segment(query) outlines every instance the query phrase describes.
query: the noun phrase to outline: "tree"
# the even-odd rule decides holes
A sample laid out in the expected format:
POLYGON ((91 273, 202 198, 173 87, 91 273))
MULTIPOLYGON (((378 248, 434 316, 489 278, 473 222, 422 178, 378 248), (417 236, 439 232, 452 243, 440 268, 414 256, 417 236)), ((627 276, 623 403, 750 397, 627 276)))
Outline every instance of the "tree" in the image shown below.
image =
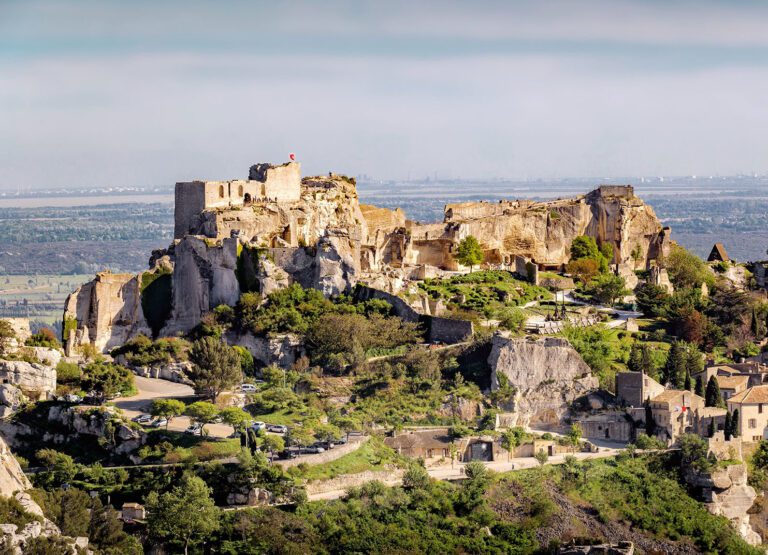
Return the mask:
POLYGON ((678 388, 682 387, 684 379, 684 373, 686 366, 686 351, 684 346, 681 342, 677 341, 672 344, 668 354, 667 359, 662 374, 662 380, 665 385, 678 388))
POLYGON ((714 280, 713 274, 702 260, 682 247, 676 245, 671 248, 670 253, 665 262, 669 275, 671 281, 675 288, 695 288, 700 287, 702 283, 713 284, 714 280))
POLYGON ((215 402, 221 392, 234 386, 242 381, 242 373, 240 364, 241 358, 237 350, 231 347, 221 340, 214 337, 205 337, 195 342, 190 353, 190 360, 194 363, 190 377, 195 385, 195 389, 203 392, 215 402))
POLYGON ((568 440, 572 448, 572 452, 575 452, 576 447, 578 447, 583 431, 581 426, 578 422, 571 425, 568 434, 568 440))
POLYGON ((465 514, 470 514, 484 504, 485 500, 485 493, 491 481, 491 473, 483 463, 478 461, 473 461, 466 464, 464 468, 464 472, 467 479, 461 484, 457 504, 465 514))
POLYGON ((762 338, 762 329, 761 322, 757 315, 755 306, 753 304, 750 323, 750 331, 756 340, 762 338))
POLYGON ((655 435, 656 428, 656 424, 653 415, 653 411, 650 402, 650 397, 645 402, 645 429, 647 437, 651 437, 655 435))
POLYGON ((10 323, 6 320, 0 320, 0 355, 6 354, 10 348, 12 343, 15 338, 15 332, 13 328, 10 323))
POLYGON ((152 539, 177 545, 183 545, 184 553, 188 554, 189 548, 198 545, 219 529, 219 509, 215 506, 210 489, 201 478, 188 474, 184 474, 179 485, 162 494, 151 492, 146 499, 148 533, 152 539))
POLYGON ((520 308, 505 308, 500 313, 499 318, 501 327, 506 329, 515 333, 520 333, 525 329, 525 325, 527 321, 527 316, 520 308))
POLYGON ((134 390, 134 375, 126 368, 120 365, 102 361, 100 362, 92 362, 84 367, 81 382, 81 387, 86 391, 94 391, 102 395, 106 398, 111 398, 117 395, 117 393, 128 394, 134 390))
POLYGON ((712 438, 715 434, 716 430, 716 426, 714 418, 711 418, 709 423, 708 430, 708 437, 712 438))
POLYGON ((691 376, 690 371, 686 369, 684 383, 684 388, 685 390, 690 391, 692 388, 691 376))
POLYGON ((91 542, 99 547, 99 553, 105 555, 143 555, 143 550, 141 544, 138 539, 124 531, 122 522, 118 517, 118 513, 109 505, 103 505, 97 496, 92 502, 88 535, 91 542))
POLYGON ((726 441, 730 440, 732 435, 732 416, 730 411, 727 411, 726 414, 724 426, 724 436, 726 441))
POLYGON ((601 254, 596 242, 594 238, 582 235, 574 238, 571 244, 570 252, 571 256, 571 260, 588 259, 597 260, 601 254))
POLYGON ((412 464, 408 469, 403 476, 403 489, 408 491, 417 490, 425 490, 429 487, 430 481, 429 475, 425 468, 417 464, 412 464))
POLYGON ((705 393, 704 391, 703 380, 701 376, 697 376, 696 381, 696 383, 694 393, 700 397, 704 397, 705 393))
POLYGON ((47 448, 39 450, 35 453, 35 457, 45 466, 49 472, 53 472, 56 479, 60 482, 69 482, 77 475, 79 468, 71 456, 52 449, 47 448))
POLYGON ((283 438, 277 435, 271 434, 267 434, 264 438, 264 446, 270 454, 270 461, 272 461, 275 453, 279 453, 285 450, 285 442, 283 438))
POLYGON ((501 444, 504 449, 508 451, 508 460, 510 459, 513 451, 521 444, 525 433, 522 427, 512 427, 503 432, 501 439, 501 444))
POLYGON ((222 409, 219 413, 223 422, 233 427, 233 433, 237 433, 243 429, 251 419, 251 415, 239 407, 232 406, 222 409))
POLYGON ((701 472, 708 472, 712 467, 712 463, 708 457, 708 445, 705 440, 694 434, 686 434, 680 439, 681 457, 681 465, 685 468, 691 468, 696 471, 701 472))
POLYGON ((544 449, 539 449, 539 450, 534 456, 536 460, 539 464, 540 466, 544 466, 547 462, 549 457, 547 453, 544 449))
POLYGON ((586 284, 592 280, 599 272, 599 266, 596 260, 589 258, 581 258, 570 261, 567 267, 567 271, 578 281, 583 284, 586 284))
POLYGON ((465 266, 470 266, 470 273, 474 266, 483 262, 484 258, 484 253, 480 244, 474 236, 469 235, 459 243, 455 259, 461 264, 465 266))
POLYGON ((665 314, 667 306, 670 296, 666 288, 649 283, 645 283, 639 287, 635 291, 638 310, 647 316, 652 317, 660 316, 665 314))
POLYGON ((168 429, 168 425, 173 418, 182 415, 186 409, 186 405, 181 400, 162 398, 153 400, 150 410, 152 416, 166 419, 166 430, 168 429))
POLYGON ((711 376, 708 381, 705 394, 705 406, 710 407, 719 407, 724 406, 724 404, 718 382, 715 376, 711 376))
POLYGON ((213 403, 202 401, 198 401, 187 406, 184 414, 190 417, 194 421, 201 425, 201 433, 205 435, 204 426, 214 421, 219 413, 218 409, 213 403))
POLYGON ((731 434, 734 438, 739 437, 740 433, 739 424, 739 410, 737 407, 733 412, 731 420, 731 434))
POLYGON ((629 357, 627 362, 627 366, 630 371, 637 372, 641 372, 642 354, 642 349, 639 343, 636 341, 631 345, 629 357))
POLYGON ((617 299, 627 293, 625 286, 625 282, 624 278, 610 273, 606 273, 598 276, 592 280, 584 292, 590 295, 599 303, 611 306, 615 303, 617 299))

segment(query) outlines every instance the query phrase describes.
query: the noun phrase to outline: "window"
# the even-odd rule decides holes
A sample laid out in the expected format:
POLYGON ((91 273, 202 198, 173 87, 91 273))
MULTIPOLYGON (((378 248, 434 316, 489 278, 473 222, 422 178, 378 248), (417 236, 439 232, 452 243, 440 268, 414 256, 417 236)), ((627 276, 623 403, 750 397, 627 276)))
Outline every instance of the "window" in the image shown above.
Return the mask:
POLYGON ((761 414, 763 413, 763 405, 761 402, 758 406, 758 413, 761 414))
POLYGON ((241 184, 238 188, 238 196, 242 197, 243 195, 243 187, 241 184))
POLYGON ((225 186, 221 185, 219 187, 219 198, 224 198, 224 187, 225 186))
POLYGON ((757 424, 756 419, 749 419, 748 425, 750 429, 754 429, 757 428, 757 424))

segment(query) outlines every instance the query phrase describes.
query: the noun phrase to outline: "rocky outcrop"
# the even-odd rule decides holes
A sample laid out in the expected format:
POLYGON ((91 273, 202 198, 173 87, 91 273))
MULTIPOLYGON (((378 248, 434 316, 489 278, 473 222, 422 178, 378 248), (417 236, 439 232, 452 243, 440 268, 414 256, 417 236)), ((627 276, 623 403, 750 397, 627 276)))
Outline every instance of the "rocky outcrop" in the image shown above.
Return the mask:
POLYGON ((3 383, 15 386, 36 400, 45 398, 56 390, 56 368, 41 364, 15 360, 0 360, 0 379, 3 383))
POLYGON ((264 366, 275 365, 281 368, 288 369, 301 357, 305 355, 304 347, 299 337, 291 334, 287 334, 272 336, 256 336, 249 332, 243 333, 230 332, 226 337, 227 342, 232 345, 239 345, 248 350, 257 362, 264 366))
POLYGON ((516 416, 515 425, 551 428, 558 427, 569 412, 570 403, 598 388, 598 380, 592 376, 590 368, 567 340, 560 338, 547 338, 535 340, 508 337, 503 334, 495 334, 488 362, 491 369, 491 388, 496 391, 504 380, 515 389, 512 411, 516 416))
POLYGON ((708 510, 715 515, 720 515, 728 518, 744 539, 753 546, 761 543, 760 535, 751 528, 748 511, 752 507, 757 496, 756 491, 748 483, 748 476, 746 464, 736 464, 715 470, 709 474, 704 474, 688 472, 685 477, 686 481, 695 487, 701 488, 703 500, 708 510))
POLYGON ((142 312, 140 276, 128 274, 113 274, 109 272, 100 272, 93 281, 85 284, 69 295, 65 303, 64 318, 65 341, 67 345, 68 355, 73 355, 78 345, 93 344, 98 350, 102 351, 121 345, 131 337, 139 333, 152 334, 142 312))

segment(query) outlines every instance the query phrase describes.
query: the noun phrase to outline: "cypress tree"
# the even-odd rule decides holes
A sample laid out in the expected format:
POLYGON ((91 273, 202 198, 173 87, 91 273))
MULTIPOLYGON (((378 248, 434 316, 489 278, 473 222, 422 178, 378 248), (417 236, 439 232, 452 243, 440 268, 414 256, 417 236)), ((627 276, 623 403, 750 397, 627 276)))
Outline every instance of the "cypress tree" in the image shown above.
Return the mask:
POLYGON ((663 378, 665 383, 674 387, 682 387, 684 377, 683 373, 686 363, 685 353, 681 343, 676 341, 670 349, 664 369, 663 378))
POLYGON ((690 345, 687 351, 686 356, 686 360, 685 365, 687 370, 690 374, 692 376, 697 374, 703 370, 703 365, 701 353, 698 350, 694 345, 690 345))
POLYGON ((731 439, 732 431, 732 417, 730 412, 727 412, 725 418, 724 431, 725 437, 726 442, 731 439))
POLYGON ((750 326, 750 330, 755 339, 760 339, 760 323, 758 319, 755 307, 753 305, 752 309, 750 326))
POLYGON ((653 418, 653 414, 650 403, 650 398, 648 398, 645 403, 645 425, 646 433, 650 438, 655 434, 656 426, 655 422, 653 418))
POLYGON ((708 431, 708 437, 713 437, 716 431, 715 422, 714 418, 711 418, 710 421, 708 431))
POLYGON ((733 438, 739 437, 739 408, 734 409, 731 420, 731 434, 733 438))
POLYGON ((710 407, 719 407, 723 406, 723 402, 719 386, 715 376, 711 376, 707 384, 705 395, 705 406, 710 407))
POLYGON ((627 364, 629 371, 642 371, 641 362, 642 356, 641 349, 638 343, 634 342, 631 348, 627 364))
POLYGON ((692 390, 692 383, 690 371, 686 370, 684 384, 684 389, 688 391, 692 390))
POLYGON ((703 398, 705 394, 704 389, 702 376, 697 376, 696 380, 695 389, 695 394, 703 398))
POLYGON ((654 373, 654 365, 650 353, 650 348, 646 345, 642 345, 641 350, 641 360, 640 358, 641 370, 642 372, 649 375, 654 373))

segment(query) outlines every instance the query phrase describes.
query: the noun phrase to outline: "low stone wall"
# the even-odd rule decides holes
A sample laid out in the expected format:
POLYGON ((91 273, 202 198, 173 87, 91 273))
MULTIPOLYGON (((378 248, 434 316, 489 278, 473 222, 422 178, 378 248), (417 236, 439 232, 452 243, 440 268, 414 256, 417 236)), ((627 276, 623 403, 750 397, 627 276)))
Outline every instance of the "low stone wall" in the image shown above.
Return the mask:
POLYGON ((368 438, 362 438, 357 441, 351 441, 344 445, 337 446, 333 449, 327 450, 322 453, 311 455, 306 455, 300 456, 294 459, 280 460, 274 461, 274 464, 278 465, 286 469, 304 463, 311 465, 318 465, 333 461, 357 450, 366 442, 368 438))
POLYGON ((332 491, 345 490, 354 487, 360 486, 371 481, 376 480, 390 484, 396 483, 401 481, 404 474, 404 470, 399 468, 393 468, 388 470, 378 471, 366 471, 355 474, 342 475, 326 480, 315 481, 308 483, 305 487, 308 495, 318 494, 332 491))

